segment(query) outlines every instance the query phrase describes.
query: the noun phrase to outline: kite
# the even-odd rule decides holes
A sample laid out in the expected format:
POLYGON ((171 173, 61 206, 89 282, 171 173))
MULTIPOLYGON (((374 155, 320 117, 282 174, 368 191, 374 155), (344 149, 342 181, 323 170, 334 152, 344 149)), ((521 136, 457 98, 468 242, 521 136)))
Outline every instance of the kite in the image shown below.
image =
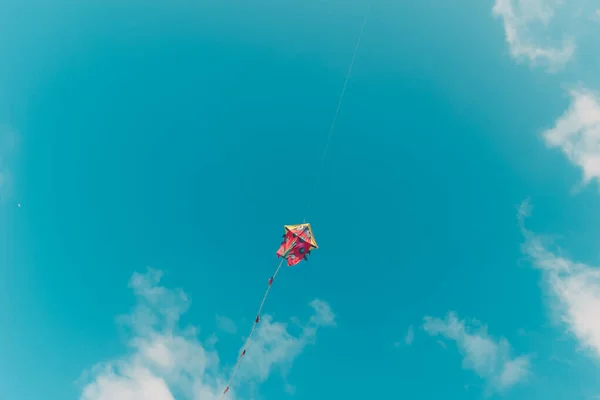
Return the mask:
POLYGON ((311 251, 318 248, 310 224, 306 223, 296 225, 285 225, 284 230, 283 241, 276 253, 277 257, 282 258, 274 274, 269 278, 267 287, 249 335, 239 356, 226 387, 222 393, 220 399, 222 400, 229 391, 232 382, 244 356, 246 355, 247 348, 256 327, 260 321, 260 317, 263 306, 274 281, 285 259, 289 267, 296 265, 307 258, 311 251))
POLYGON ((306 259, 312 249, 318 249, 310 224, 306 223, 296 225, 288 225, 284 226, 285 232, 283 236, 284 239, 279 249, 276 253, 278 257, 282 257, 287 260, 288 266, 293 266, 306 259))

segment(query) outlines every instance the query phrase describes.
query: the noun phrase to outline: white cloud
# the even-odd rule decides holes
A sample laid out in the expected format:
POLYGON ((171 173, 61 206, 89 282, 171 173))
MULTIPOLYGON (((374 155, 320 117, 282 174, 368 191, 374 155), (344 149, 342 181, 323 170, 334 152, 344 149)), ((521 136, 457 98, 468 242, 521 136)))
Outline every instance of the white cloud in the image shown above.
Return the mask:
MULTIPOLYGON (((179 319, 189 306, 189 299, 183 291, 168 289, 160 285, 161 273, 150 269, 146 274, 134 274, 129 284, 136 296, 137 304, 131 313, 120 318, 120 322, 130 329, 131 337, 128 343, 131 351, 125 356, 97 365, 84 375, 85 380, 79 400, 189 400, 216 400, 224 387, 227 376, 221 366, 217 352, 202 345, 194 327, 184 329, 179 326, 179 319)), ((287 324, 273 321, 267 314, 263 317, 248 348, 237 382, 244 380, 258 383, 263 382, 274 368, 288 368, 306 345, 313 343, 318 329, 323 326, 333 326, 335 316, 326 302, 315 300, 310 304, 314 313, 296 336, 290 332, 287 324)), ((236 384, 228 394, 228 399, 234 400, 236 384)), ((207 340, 215 344, 214 336, 207 340)))
POLYGON ((544 272, 544 279, 554 300, 553 309, 557 317, 566 327, 568 331, 576 337, 584 349, 591 350, 596 356, 600 357, 600 299, 600 268, 573 261, 549 250, 544 238, 529 231, 524 227, 524 218, 530 215, 531 206, 521 207, 529 211, 519 213, 519 219, 526 241, 523 247, 524 252, 530 257, 534 266, 544 272))
MULTIPOLYGON (((567 1, 561 0, 494 0, 493 14, 503 20, 506 39, 513 57, 518 60, 526 59, 532 64, 546 63, 550 71, 555 71, 569 61, 574 54, 575 46, 572 36, 590 37, 597 28, 586 27, 590 19, 600 20, 600 10, 591 7, 596 3, 588 0, 567 1), (550 24, 554 23, 562 31, 569 32, 570 36, 562 40, 559 45, 550 38, 552 31, 550 24)), ((571 105, 555 123, 554 127, 545 131, 542 136, 549 147, 558 148, 566 155, 571 162, 582 169, 585 185, 592 179, 600 177, 600 96, 590 90, 581 87, 569 91, 571 105)), ((590 68, 579 64, 577 70, 590 68)), ((581 40, 584 45, 587 40, 581 40)), ((593 53, 593 48, 587 52, 593 53)))
POLYGON ((548 146, 561 149, 571 162, 582 169, 584 183, 588 183, 591 179, 600 178, 600 97, 591 91, 583 89, 570 90, 571 104, 567 111, 557 120, 554 127, 544 132, 543 137, 548 146))
POLYGON ((488 334, 487 327, 476 320, 467 321, 458 319, 455 313, 449 312, 445 319, 425 317, 423 327, 430 336, 442 336, 447 339, 455 341, 463 358, 463 368, 471 370, 487 381, 490 390, 501 391, 505 390, 524 380, 530 374, 530 360, 528 356, 511 357, 511 347, 508 341, 503 338, 496 340, 488 334))
POLYGON ((221 316, 217 315, 216 318, 217 327, 222 330, 226 332, 231 334, 235 334, 237 331, 237 327, 234 321, 224 316, 221 316))
POLYGON ((261 324, 250 343, 248 352, 240 369, 239 374, 246 379, 264 381, 270 373, 273 367, 279 367, 285 370, 291 367, 292 362, 301 352, 306 345, 313 343, 319 326, 335 326, 335 317, 328 304, 320 300, 315 299, 310 304, 314 312, 306 325, 299 325, 300 333, 297 337, 289 333, 287 323, 272 322, 272 317, 267 315, 261 319, 261 324))
POLYGON ((541 63, 546 64, 551 70, 555 70, 567 63, 574 53, 575 47, 573 40, 568 38, 563 40, 560 46, 539 43, 545 41, 543 37, 547 35, 548 25, 555 15, 555 9, 561 5, 562 1, 558 0, 495 0, 493 14, 503 20, 505 35, 512 57, 519 61, 527 60, 534 65, 541 63))

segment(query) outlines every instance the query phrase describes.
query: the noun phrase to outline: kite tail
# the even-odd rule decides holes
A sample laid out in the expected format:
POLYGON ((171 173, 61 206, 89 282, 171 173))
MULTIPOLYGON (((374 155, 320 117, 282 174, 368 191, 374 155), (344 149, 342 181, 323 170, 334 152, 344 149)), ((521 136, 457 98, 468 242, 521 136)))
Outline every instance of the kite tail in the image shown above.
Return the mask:
POLYGON ((236 364, 233 369, 226 387, 221 395, 220 400, 223 400, 230 388, 234 378, 240 365, 243 358, 246 354, 246 349, 259 322, 262 309, 271 288, 274 280, 283 264, 285 258, 282 258, 274 273, 272 277, 269 278, 268 285, 261 302, 255 319, 250 332, 245 342, 236 364))

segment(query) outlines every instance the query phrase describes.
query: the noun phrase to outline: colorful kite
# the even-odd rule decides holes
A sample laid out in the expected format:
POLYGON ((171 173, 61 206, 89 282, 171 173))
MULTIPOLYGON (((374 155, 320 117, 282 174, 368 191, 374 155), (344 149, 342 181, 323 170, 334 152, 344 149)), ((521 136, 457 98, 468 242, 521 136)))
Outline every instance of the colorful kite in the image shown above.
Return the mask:
POLYGON ((293 266, 299 263, 303 260, 307 260, 307 256, 311 250, 318 248, 310 224, 305 223, 296 225, 284 225, 285 234, 283 236, 283 241, 280 247, 276 253, 278 258, 282 258, 273 276, 269 278, 267 287, 251 330, 237 361, 226 387, 223 392, 220 398, 222 400, 230 389, 231 384, 242 360, 246 353, 247 348, 256 327, 259 322, 262 309, 271 287, 285 259, 287 262, 288 266, 293 266))
POLYGON ((285 232, 283 236, 284 239, 279 249, 276 253, 278 257, 282 257, 288 260, 288 266, 294 266, 304 259, 307 260, 307 257, 312 249, 318 249, 310 224, 304 223, 305 224, 293 225, 288 225, 284 226, 285 232))

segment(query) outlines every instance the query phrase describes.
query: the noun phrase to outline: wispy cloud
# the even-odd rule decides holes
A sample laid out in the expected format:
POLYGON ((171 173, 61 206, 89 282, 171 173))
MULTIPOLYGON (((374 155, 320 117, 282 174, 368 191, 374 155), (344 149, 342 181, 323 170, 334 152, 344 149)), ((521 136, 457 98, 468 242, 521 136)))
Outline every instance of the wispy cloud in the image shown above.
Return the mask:
POLYGON ((227 333, 233 334, 237 333, 237 327, 234 321, 224 316, 217 315, 216 318, 217 328, 227 333))
POLYGON ((512 57, 519 61, 525 60, 534 65, 543 64, 547 66, 550 71, 555 71, 566 64, 574 54, 575 44, 572 38, 563 38, 559 44, 549 44, 547 39, 548 31, 548 25, 555 16, 555 11, 563 2, 559 0, 495 0, 493 14, 503 20, 505 36, 512 57))
POLYGON ((274 367, 282 368, 283 373, 290 368, 294 360, 308 344, 314 343, 318 328, 328 326, 335 326, 335 316, 328 304, 323 301, 316 299, 309 303, 314 312, 307 324, 296 324, 300 330, 300 334, 295 336, 290 333, 286 323, 274 322, 271 316, 265 315, 249 346, 249 350, 240 369, 239 374, 249 380, 265 381, 274 367))
MULTIPOLYGON (((525 220, 531 213, 530 201, 525 201, 519 209, 518 220, 525 238, 523 250, 530 258, 534 266, 543 272, 544 280, 553 300, 552 307, 557 318, 563 323, 567 330, 577 338, 582 347, 592 351, 596 356, 600 356, 600 304, 600 271, 598 267, 575 261, 560 254, 560 249, 547 237, 536 234, 526 229, 525 220)), ((515 57, 522 53, 533 62, 540 55, 549 60, 553 66, 564 64, 573 53, 574 46, 571 38, 560 48, 548 52, 535 50, 536 44, 544 40, 545 28, 551 20, 555 19, 558 9, 565 16, 564 6, 569 6, 577 11, 574 15, 577 25, 570 24, 571 33, 578 34, 578 26, 591 20, 599 21, 600 13, 596 3, 584 1, 563 2, 558 0, 495 0, 494 13, 503 18, 507 40, 515 57), (532 23, 542 23, 542 34, 531 35, 532 23)), ((579 82, 578 88, 569 90, 570 106, 556 121, 553 127, 544 131, 542 136, 547 146, 561 150, 570 162, 582 170, 583 184, 600 179, 600 95, 579 82)))
MULTIPOLYGON (((127 355, 95 366, 85 374, 80 400, 158 400, 191 399, 213 400, 218 398, 225 383, 225 371, 220 366, 219 357, 215 350, 203 346, 194 327, 182 328, 178 321, 190 304, 187 296, 183 291, 169 289, 160 285, 161 273, 153 269, 144 274, 134 274, 129 283, 137 298, 137 304, 130 314, 123 316, 118 320, 129 330, 131 336, 128 343, 130 350, 127 355)), ((296 336, 290 332, 287 324, 273 321, 270 316, 265 315, 255 333, 254 338, 248 347, 247 357, 242 365, 240 379, 259 383, 265 380, 274 368, 288 368, 306 345, 313 343, 318 329, 324 326, 333 326, 335 317, 328 304, 320 300, 315 300, 310 305, 314 313, 296 336)), ((231 400, 236 398, 235 388, 229 392, 231 400)))
POLYGON ((434 318, 428 316, 424 318, 424 329, 430 336, 441 336, 456 343, 463 358, 463 368, 473 371, 487 382, 488 390, 501 392, 524 380, 530 374, 530 356, 520 356, 513 358, 511 354, 512 350, 508 341, 503 338, 495 339, 488 334, 487 327, 476 320, 460 320, 454 312, 449 312, 444 319, 434 318))
POLYGON ((600 178, 600 97, 592 91, 584 89, 570 90, 571 104, 569 108, 556 122, 554 127, 544 132, 543 137, 548 146, 560 149, 571 162, 582 169, 584 184, 591 180, 600 178))
POLYGON ((544 280, 554 300, 552 304, 553 310, 566 329, 576 337, 583 348, 590 350, 596 357, 600 357, 600 294, 600 268, 575 261, 549 250, 549 240, 526 229, 524 222, 531 212, 531 206, 527 200, 518 211, 519 222, 526 240, 523 246, 523 250, 530 258, 533 265, 544 273, 544 280))

